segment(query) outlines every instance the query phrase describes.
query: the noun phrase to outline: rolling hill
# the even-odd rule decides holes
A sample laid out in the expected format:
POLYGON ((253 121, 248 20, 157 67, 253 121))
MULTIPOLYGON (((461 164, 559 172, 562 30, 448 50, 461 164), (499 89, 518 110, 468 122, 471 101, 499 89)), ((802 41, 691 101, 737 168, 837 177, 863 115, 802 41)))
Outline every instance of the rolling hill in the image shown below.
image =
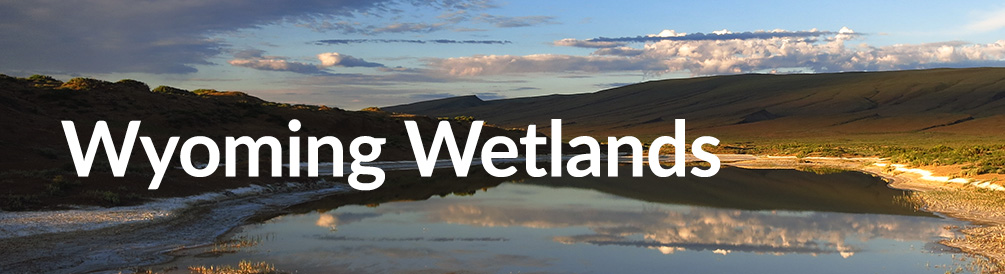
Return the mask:
POLYGON ((382 108, 388 111, 433 116, 447 116, 468 115, 505 127, 525 128, 528 124, 537 124, 542 132, 547 132, 550 118, 562 118, 564 137, 570 138, 579 135, 599 137, 628 135, 651 136, 672 134, 674 119, 687 119, 688 138, 706 135, 738 140, 765 138, 811 138, 840 136, 937 135, 984 137, 1000 139, 1005 130, 1005 68, 969 68, 879 72, 774 75, 752 74, 652 81, 590 93, 566 95, 553 95, 485 101, 473 96, 463 96, 382 108))

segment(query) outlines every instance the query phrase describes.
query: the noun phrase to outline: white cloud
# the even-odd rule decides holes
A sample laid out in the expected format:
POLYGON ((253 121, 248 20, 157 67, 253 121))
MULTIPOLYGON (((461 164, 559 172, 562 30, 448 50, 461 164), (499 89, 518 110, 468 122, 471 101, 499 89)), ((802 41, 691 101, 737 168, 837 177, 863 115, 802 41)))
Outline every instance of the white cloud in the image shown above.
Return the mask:
POLYGON ((427 65, 452 76, 464 76, 514 74, 548 72, 592 72, 615 71, 639 71, 660 69, 659 64, 650 59, 638 58, 629 58, 606 56, 579 56, 548 54, 537 54, 524 56, 502 55, 488 55, 430 60, 427 65))
POLYGON ((263 57, 259 57, 239 58, 228 61, 228 63, 234 66, 245 67, 259 70, 278 71, 287 71, 308 74, 317 74, 324 73, 316 66, 299 62, 289 61, 282 57, 268 56, 263 57))
MULTIPOLYGON (((448 75, 463 76, 531 73, 559 73, 580 71, 595 72, 637 71, 654 74, 674 72, 689 72, 694 75, 734 74, 770 70, 806 69, 816 72, 862 71, 913 69, 944 67, 967 67, 1005 64, 1005 40, 987 44, 975 44, 963 42, 950 42, 873 47, 866 44, 846 46, 848 42, 861 36, 846 26, 837 32, 811 30, 804 33, 821 33, 821 35, 808 37, 796 36, 762 36, 767 38, 725 39, 679 40, 662 40, 645 43, 641 49, 628 47, 602 48, 589 56, 543 54, 522 56, 500 55, 477 56, 430 60, 428 66, 448 75)), ((583 42, 597 42, 586 40, 565 39, 554 42, 563 45, 574 45, 583 42)), ((682 35, 673 31, 663 31, 660 35, 682 35)))
POLYGON ((317 55, 318 59, 322 62, 321 66, 328 67, 334 66, 347 67, 383 67, 384 65, 377 63, 369 62, 362 59, 347 55, 344 55, 337 52, 331 52, 329 53, 322 53, 317 55))
POLYGON ((726 29, 721 29, 723 30, 713 31, 711 32, 716 35, 721 35, 732 34, 734 33, 726 29))
POLYGON ((553 45, 560 46, 576 47, 587 48, 605 48, 618 47, 627 45, 627 42, 597 41, 581 40, 570 38, 558 40, 553 42, 553 45))
POLYGON ((1005 28, 1005 8, 1000 10, 994 11, 987 14, 981 19, 972 23, 968 24, 965 28, 971 31, 980 32, 986 32, 993 31, 1005 28))
POLYGON ((317 54, 317 58, 321 61, 321 65, 316 65, 302 62, 290 61, 286 57, 276 56, 263 56, 264 51, 252 49, 248 50, 240 51, 234 54, 234 59, 227 62, 234 66, 245 67, 259 70, 278 71, 287 71, 306 74, 328 74, 325 68, 334 66, 343 67, 384 67, 382 64, 369 62, 359 58, 334 52, 317 54))
MULTIPOLYGON (((0 44, 0 70, 57 71, 68 73, 101 73, 124 72, 155 73, 192 73, 197 71, 196 66, 210 64, 213 57, 226 52, 231 45, 219 39, 218 34, 285 22, 302 23, 323 19, 339 22, 333 28, 353 29, 366 27, 347 22, 355 16, 386 16, 402 13, 409 8, 424 7, 439 10, 447 10, 486 6, 485 2, 476 0, 425 1, 365 0, 346 0, 342 1, 310 0, 294 2, 257 0, 239 1, 139 1, 117 0, 85 1, 0 1, 0 44)), ((258 62, 236 62, 240 64, 268 64, 264 67, 290 67, 291 63, 278 60, 262 60, 258 62)))
POLYGON ((649 37, 680 37, 685 36, 688 34, 686 33, 679 33, 674 30, 664 29, 664 30, 657 34, 650 34, 646 36, 649 37))
POLYGON ((392 24, 373 30, 374 33, 389 33, 424 32, 431 32, 441 30, 445 28, 447 24, 442 22, 440 23, 435 23, 431 24, 425 23, 396 23, 392 24))
POLYGON ((645 51, 641 49, 637 49, 629 47, 618 47, 614 48, 601 48, 593 52, 592 55, 603 55, 624 56, 636 56, 645 53, 645 51))

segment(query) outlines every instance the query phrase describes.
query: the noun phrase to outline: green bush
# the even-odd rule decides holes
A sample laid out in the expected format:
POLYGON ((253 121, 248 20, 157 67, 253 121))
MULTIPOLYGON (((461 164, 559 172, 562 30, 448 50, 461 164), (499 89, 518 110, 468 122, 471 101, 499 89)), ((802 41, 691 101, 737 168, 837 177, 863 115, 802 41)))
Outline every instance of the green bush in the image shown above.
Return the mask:
POLYGON ((172 87, 168 86, 163 86, 163 85, 155 88, 151 90, 151 92, 158 93, 170 94, 179 95, 193 95, 193 93, 189 92, 189 91, 172 87))
POLYGON ((32 83, 32 86, 39 88, 57 88, 63 85, 63 82, 53 78, 53 77, 45 75, 40 75, 36 74, 28 77, 27 80, 32 83))
POLYGON ((471 116, 457 116, 452 119, 459 122, 464 122, 469 123, 475 120, 475 118, 471 116))
POLYGON ((197 95, 200 95, 212 93, 217 93, 218 91, 214 89, 196 89, 191 92, 197 95))
POLYGON ((91 90, 103 88, 108 87, 112 85, 112 83, 106 81, 90 78, 78 77, 71 79, 60 86, 61 89, 82 90, 91 90))

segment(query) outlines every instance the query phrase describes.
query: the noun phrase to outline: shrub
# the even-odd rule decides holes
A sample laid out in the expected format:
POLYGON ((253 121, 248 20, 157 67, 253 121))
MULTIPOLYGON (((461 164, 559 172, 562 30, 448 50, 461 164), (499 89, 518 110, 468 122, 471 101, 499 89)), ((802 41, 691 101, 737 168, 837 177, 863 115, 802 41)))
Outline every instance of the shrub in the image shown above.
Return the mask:
POLYGON ((457 116, 452 119, 459 122, 464 122, 469 123, 475 120, 475 118, 471 116, 457 116))
POLYGON ((101 191, 93 190, 88 192, 87 191, 87 196, 98 199, 112 206, 120 204, 121 200, 119 194, 114 192, 108 191, 101 191))
POLYGON ((79 181, 69 181, 65 179, 62 175, 57 175, 52 179, 52 183, 46 185, 46 189, 45 194, 51 196, 55 196, 63 194, 67 190, 81 184, 79 181))
POLYGON ((142 82, 130 79, 124 79, 115 83, 116 86, 122 89, 130 91, 140 91, 149 92, 150 90, 149 86, 142 82))
POLYGON ((220 92, 214 89, 196 89, 191 92, 197 95, 200 95, 212 93, 215 93, 220 92))
POLYGON ((63 85, 63 82, 53 78, 53 77, 45 75, 40 75, 36 74, 31 76, 26 79, 31 82, 33 87, 40 88, 57 88, 63 85))
POLYGON ((38 203, 40 201, 36 195, 20 195, 8 194, 5 198, 3 204, 0 204, 0 209, 11 211, 25 210, 30 205, 38 203))
POLYGON ((163 85, 155 88, 151 90, 151 92, 158 93, 170 94, 179 95, 192 95, 192 93, 186 90, 176 88, 168 86, 163 86, 163 85))
POLYGON ((222 274, 227 273, 270 274, 289 273, 278 270, 272 265, 265 262, 259 262, 255 263, 241 260, 236 268, 232 266, 208 266, 210 267, 200 266, 196 267, 192 266, 188 268, 191 273, 206 274, 222 274))
POLYGON ((112 83, 106 81, 90 78, 79 77, 71 79, 60 86, 61 89, 82 90, 91 90, 108 87, 112 85, 112 83))

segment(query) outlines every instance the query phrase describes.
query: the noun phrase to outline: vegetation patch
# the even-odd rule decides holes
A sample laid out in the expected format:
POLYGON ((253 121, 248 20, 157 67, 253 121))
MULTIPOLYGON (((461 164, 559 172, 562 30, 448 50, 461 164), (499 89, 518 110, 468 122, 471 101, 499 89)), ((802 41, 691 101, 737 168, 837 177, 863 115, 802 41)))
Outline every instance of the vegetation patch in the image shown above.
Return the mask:
POLYGON ((277 270, 273 265, 266 262, 259 262, 241 261, 236 267, 232 266, 211 266, 207 267, 203 266, 195 266, 189 267, 190 273, 203 274, 273 274, 290 273, 277 270))
POLYGON ((888 159, 891 163, 905 164, 911 166, 938 166, 961 165, 962 172, 958 176, 972 176, 984 174, 1005 174, 1005 145, 991 144, 978 144, 953 147, 944 145, 925 146, 905 146, 870 144, 834 145, 836 144, 807 142, 793 143, 754 145, 748 143, 742 144, 722 145, 711 150, 715 153, 730 153, 776 155, 789 155, 801 158, 810 157, 879 157, 888 159))
POLYGON ((849 170, 841 168, 829 166, 800 166, 796 169, 805 172, 811 172, 820 175, 831 174, 835 174, 839 173, 848 172, 849 170))

